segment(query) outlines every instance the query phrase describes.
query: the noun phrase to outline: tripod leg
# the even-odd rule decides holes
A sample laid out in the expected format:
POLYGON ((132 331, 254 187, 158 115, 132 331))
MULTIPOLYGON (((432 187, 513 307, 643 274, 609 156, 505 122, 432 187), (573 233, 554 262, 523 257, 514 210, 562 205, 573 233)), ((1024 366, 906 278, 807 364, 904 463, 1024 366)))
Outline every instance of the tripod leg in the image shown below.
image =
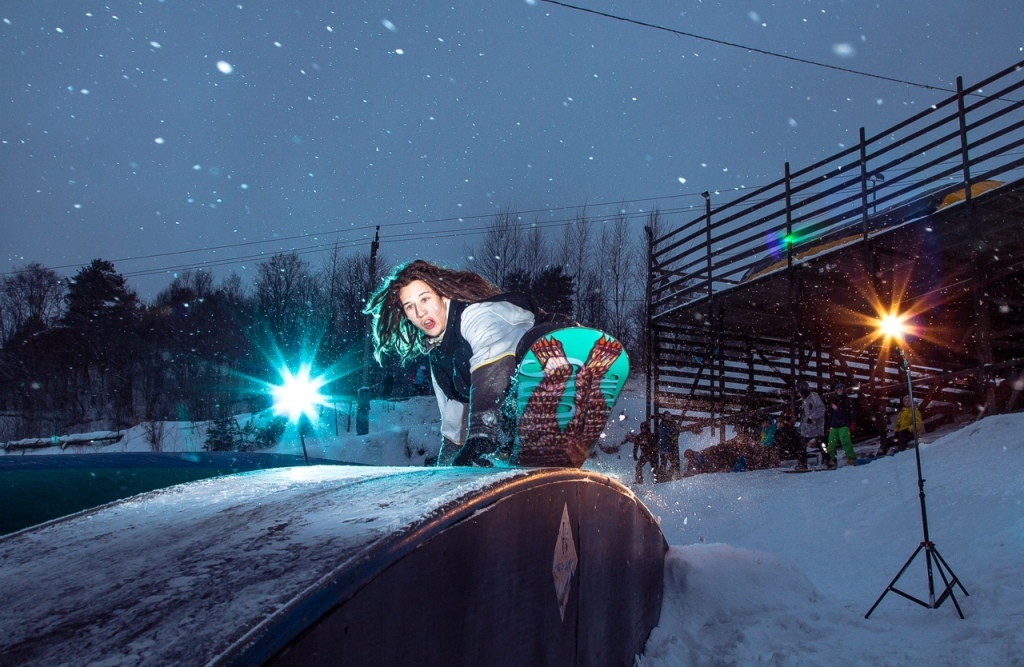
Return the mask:
POLYGON ((950 569, 932 544, 930 551, 935 557, 935 566, 939 573, 944 585, 944 589, 935 602, 932 608, 938 608, 945 600, 947 596, 951 599, 958 614, 961 619, 965 618, 957 600, 956 600, 953 589, 954 585, 959 585, 962 591, 969 596, 955 575, 950 569), (946 570, 949 570, 950 577, 947 581, 946 570))
POLYGON ((933 544, 932 550, 937 560, 949 573, 952 579, 961 590, 966 597, 970 595, 963 586, 959 579, 939 553, 936 547, 933 544))
POLYGON ((869 618, 871 614, 889 591, 894 589, 895 584, 909 567, 914 559, 925 545, 922 541, 906 562, 865 615, 865 618, 869 618))

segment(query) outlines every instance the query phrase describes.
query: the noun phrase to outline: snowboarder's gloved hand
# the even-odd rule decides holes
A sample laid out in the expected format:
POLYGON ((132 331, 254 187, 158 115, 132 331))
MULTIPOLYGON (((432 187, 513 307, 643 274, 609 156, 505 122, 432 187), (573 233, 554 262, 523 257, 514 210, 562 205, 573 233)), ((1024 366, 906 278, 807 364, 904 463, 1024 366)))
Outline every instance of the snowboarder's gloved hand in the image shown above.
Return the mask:
POLYGON ((453 465, 458 466, 493 467, 493 462, 486 456, 493 453, 498 449, 498 442, 484 437, 470 437, 463 445, 454 458, 453 465))
POLYGON ((497 441, 505 439, 507 433, 515 432, 507 422, 503 411, 506 405, 511 379, 516 373, 515 357, 510 356, 485 364, 471 372, 471 384, 469 396, 469 416, 467 425, 469 438, 482 437, 497 441))

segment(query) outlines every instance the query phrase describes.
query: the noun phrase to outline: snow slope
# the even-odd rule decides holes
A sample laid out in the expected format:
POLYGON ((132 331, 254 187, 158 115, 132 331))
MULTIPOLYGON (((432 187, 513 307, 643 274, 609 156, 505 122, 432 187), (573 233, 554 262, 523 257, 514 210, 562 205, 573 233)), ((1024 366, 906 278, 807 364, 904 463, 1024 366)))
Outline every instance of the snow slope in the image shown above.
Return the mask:
MULTIPOLYGON (((989 416, 924 443, 921 449, 930 535, 939 552, 970 595, 954 590, 966 618, 961 621, 949 599, 938 610, 922 607, 890 591, 868 620, 863 617, 923 539, 914 452, 906 452, 865 465, 799 476, 776 470, 700 475, 658 485, 633 485, 633 462, 626 447, 613 451, 643 413, 643 399, 633 386, 616 407, 603 444, 607 451, 588 461, 585 467, 615 477, 632 488, 658 518, 669 544, 662 616, 637 664, 647 667, 695 665, 1024 665, 1024 635, 1019 630, 1024 607, 1024 414, 989 416)), ((334 436, 331 422, 306 440, 310 455, 387 464, 419 465, 437 449, 437 420, 434 399, 423 397, 395 403, 373 402, 370 437, 334 436)), ((910 565, 896 586, 917 598, 928 599, 926 564, 922 553, 910 565)), ((102 451, 148 449, 140 433, 102 451)), ((302 453, 298 439, 288 433, 278 452, 302 453)), ((685 434, 682 446, 700 448, 712 441, 685 434)), ((944 587, 935 570, 936 589, 944 587)))

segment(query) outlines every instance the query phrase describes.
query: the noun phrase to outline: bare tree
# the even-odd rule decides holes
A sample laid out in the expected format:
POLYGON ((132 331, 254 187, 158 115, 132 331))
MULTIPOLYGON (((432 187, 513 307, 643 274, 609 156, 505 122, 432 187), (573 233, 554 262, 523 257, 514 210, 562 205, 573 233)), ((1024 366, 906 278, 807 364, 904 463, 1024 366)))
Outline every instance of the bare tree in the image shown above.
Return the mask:
POLYGON ((550 268, 551 256, 550 245, 544 231, 536 221, 523 233, 522 244, 522 255, 526 261, 521 262, 521 269, 532 281, 537 279, 540 273, 550 268))
POLYGON ((214 290, 213 285, 213 276, 211 272, 200 269, 186 269, 180 276, 182 280, 191 290, 197 300, 204 300, 210 298, 214 290))
POLYGON ((506 206, 494 215, 478 248, 467 248, 467 254, 474 258, 474 270, 500 287, 504 287, 512 274, 522 272, 526 263, 524 235, 520 227, 518 214, 514 207, 506 206))
POLYGON ((600 328, 603 324, 604 310, 602 287, 595 265, 593 221, 587 217, 587 213, 585 207, 578 210, 573 221, 565 228, 556 255, 555 264, 562 266, 564 271, 574 279, 576 288, 573 305, 573 316, 582 323, 600 328))
POLYGON ((232 304, 238 305, 244 303, 247 298, 246 290, 240 276, 233 271, 227 277, 222 280, 219 288, 224 295, 225 299, 232 304))
POLYGON ((47 328, 59 320, 63 313, 64 298, 67 288, 67 281, 52 270, 48 269, 37 263, 31 263, 24 268, 4 277, 0 283, 0 344, 6 342, 20 329, 31 321, 38 328, 47 328))
POLYGON ((294 353, 307 348, 317 337, 314 327, 314 308, 316 297, 316 278, 311 272, 307 262, 299 258, 296 252, 276 254, 268 260, 258 265, 258 274, 254 282, 255 303, 258 311, 273 338, 275 343, 283 352, 294 353))
POLYGON ((370 259, 369 253, 355 253, 343 256, 337 246, 329 250, 321 275, 320 288, 330 303, 323 306, 329 314, 324 342, 330 342, 332 354, 338 355, 356 344, 361 344, 368 332, 366 328, 366 317, 361 313, 370 293, 381 282, 382 276, 391 269, 386 258, 378 253, 375 275, 371 276, 369 271, 370 259))
POLYGON ((638 238, 630 232, 628 220, 624 210, 620 210, 613 221, 602 228, 599 246, 600 250, 599 271, 607 306, 607 314, 606 321, 607 331, 622 341, 630 340, 635 328, 635 320, 630 308, 631 303, 642 297, 641 267, 647 262, 638 238))
POLYGON ((346 281, 344 261, 340 245, 336 242, 325 255, 320 276, 319 284, 325 329, 323 347, 327 353, 333 356, 338 354, 345 347, 345 328, 342 323, 342 301, 346 286, 346 281))

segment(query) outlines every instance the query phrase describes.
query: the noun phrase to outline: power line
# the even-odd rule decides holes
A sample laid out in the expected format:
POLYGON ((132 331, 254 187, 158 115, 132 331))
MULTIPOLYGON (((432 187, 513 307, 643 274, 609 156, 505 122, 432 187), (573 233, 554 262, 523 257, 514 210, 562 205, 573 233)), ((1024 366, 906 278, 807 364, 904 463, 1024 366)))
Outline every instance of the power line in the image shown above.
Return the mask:
MULTIPOLYGON (((191 269, 207 269, 265 259, 268 254, 259 253, 220 259, 199 263, 190 263, 122 272, 125 277, 156 275, 191 269)), ((476 226, 440 232, 424 231, 393 235, 385 238, 386 242, 409 242, 424 239, 435 239, 453 238, 486 233, 489 225, 476 226)), ((632 213, 619 211, 598 215, 587 215, 583 220, 588 224, 595 225, 609 222, 621 217, 629 221, 646 218, 651 211, 640 211, 632 213)), ((366 243, 366 238, 343 242, 337 241, 332 244, 320 243, 302 247, 292 247, 289 251, 301 256, 323 251, 331 245, 350 248, 366 243)), ((537 226, 546 229, 553 229, 565 227, 578 221, 579 217, 563 217, 552 220, 536 222, 537 226)), ((647 198, 616 202, 606 202, 590 205, 596 207, 668 199, 695 195, 689 194, 658 198, 647 198)), ((658 209, 659 213, 666 216, 704 208, 700 205, 658 209)), ((535 210, 515 213, 518 217, 531 212, 546 212, 585 209, 588 205, 577 205, 535 210)), ((492 214, 445 218, 436 221, 447 221, 489 218, 492 214)), ((325 235, 329 233, 288 236, 292 240, 325 235)), ((736 187, 716 190, 716 192, 737 191, 750 188, 736 187)), ((283 239, 274 239, 237 245, 278 242, 283 239)), ((751 199, 750 204, 757 204, 767 198, 751 199)), ((149 257, 183 254, 179 252, 154 255, 149 257)), ((532 223, 521 222, 517 226, 522 229, 532 223)), ((383 226, 391 227, 410 223, 391 223, 383 226)), ((843 192, 853 191, 853 188, 847 188, 843 192)), ((217 246, 221 248, 232 246, 217 246)))
MULTIPOLYGON (((283 237, 135 256, 108 260, 114 263, 127 262, 253 246, 322 237, 370 230, 378 225, 370 223, 361 227, 313 232, 283 237)), ((193 269, 201 270, 266 259, 268 252, 257 253, 197 262, 190 262, 160 267, 123 271, 125 277, 149 276, 193 269)), ((592 207, 623 206, 702 196, 700 192, 679 194, 534 209, 513 212, 520 218, 533 214, 579 211, 592 207)), ((390 235, 386 240, 390 242, 408 242, 423 239, 441 239, 486 233, 488 224, 441 232, 421 231, 390 235)), ((495 214, 486 213, 380 224, 386 228, 481 220, 490 218, 495 214)), ((294 247, 289 250, 301 255, 322 251, 332 246, 351 248, 366 243, 368 239, 353 239, 345 241, 326 241, 302 247, 294 247)), ((620 208, 617 212, 587 216, 583 219, 589 224, 601 224, 623 216, 628 221, 644 218, 653 211, 638 211, 631 214, 620 208)), ((579 218, 575 216, 535 222, 541 228, 560 228, 576 222, 579 218)), ((704 208, 702 204, 657 209, 661 215, 671 215, 704 208)), ((710 189, 716 194, 756 189, 763 186, 755 185, 710 189)), ((46 267, 53 270, 80 267, 81 263, 46 267)), ((0 276, 23 274, 27 269, 18 269, 12 271, 0 272, 0 276)), ((528 223, 520 222, 519 227, 525 227, 528 223)), ((893 170, 902 171, 910 168, 906 167, 893 170)), ((748 203, 758 203, 757 198, 748 203)), ((276 250, 271 255, 284 251, 276 250)))
POLYGON ((668 32, 677 36, 687 37, 786 60, 842 72, 925 89, 946 92, 957 92, 947 88, 929 85, 828 64, 788 55, 727 41, 669 28, 665 26, 641 21, 570 4, 556 0, 540 0, 543 2, 569 9, 616 20, 647 28, 668 32))
MULTIPOLYGON (((329 236, 372 229, 375 225, 370 224, 353 229, 314 232, 277 238, 142 255, 108 260, 117 263, 161 258, 261 245, 329 236)), ((180 263, 157 267, 122 271, 124 277, 137 277, 170 273, 192 269, 208 269, 263 260, 269 255, 265 251, 248 254, 202 261, 180 263)), ((683 193, 683 194, 536 209, 515 212, 519 218, 533 214, 583 210, 590 207, 597 208, 654 202, 690 197, 700 197, 700 193, 683 193)), ((387 242, 407 242, 425 239, 443 239, 486 233, 488 224, 446 231, 421 231, 396 234, 386 237, 387 242)), ((366 243, 368 239, 352 239, 321 242, 310 245, 289 248, 291 252, 304 255, 320 252, 334 245, 345 248, 351 248, 366 243)), ((386 223, 380 226, 387 228, 471 220, 476 221, 492 218, 493 214, 476 214, 467 216, 449 217, 426 220, 386 223)), ((585 216, 587 224, 602 224, 622 216, 628 221, 645 218, 651 211, 639 211, 631 213, 621 210, 611 213, 585 216)), ((520 228, 532 224, 547 229, 563 228, 577 221, 578 217, 572 216, 531 223, 521 222, 520 228)), ((658 208, 659 213, 666 216, 702 209, 704 205, 699 205, 658 208)), ((714 193, 733 192, 761 187, 756 185, 747 187, 716 188, 714 193)), ((54 270, 79 267, 80 263, 47 267, 54 270)), ((26 268, 0 273, 0 276, 24 273, 26 268)), ((284 251, 276 250, 272 254, 284 251)))
MULTIPOLYGON (((494 213, 478 214, 386 223, 368 223, 362 226, 345 229, 324 230, 268 239, 257 240, 132 256, 111 259, 112 264, 185 255, 269 244, 275 244, 319 237, 327 237, 363 231, 370 232, 374 227, 389 228, 449 223, 487 219, 492 217, 494 213)), ((672 195, 602 202, 591 204, 572 205, 516 211, 517 216, 550 214, 592 206, 598 208, 614 205, 618 206, 701 196, 696 192, 672 195)), ((485 231, 487 227, 474 227, 450 234, 438 234, 434 232, 418 232, 390 236, 391 241, 415 240, 419 238, 441 238, 485 231)), ((206 265, 223 265, 237 260, 224 258, 211 263, 181 265, 181 268, 199 268, 206 265)), ((125 275, 145 275, 162 272, 166 269, 126 272, 125 275)), ((80 263, 47 267, 56 270, 80 267, 80 263)), ((358 245, 367 241, 362 239, 343 242, 347 246, 358 245)), ((24 271, 23 270, 0 272, 0 276, 15 275, 24 271)), ((263 253, 241 257, 238 261, 246 259, 258 259, 263 253)), ((322 248, 333 243, 319 243, 315 248, 322 248)), ((680 207, 669 211, 681 211, 689 207, 680 207)), ((727 188, 720 191, 735 190, 740 188, 727 188)))
MULTIPOLYGON (((266 258, 267 254, 260 253, 220 259, 199 263, 190 263, 147 269, 122 272, 125 277, 134 277, 159 274, 190 269, 203 269, 254 261, 266 258)), ((441 232, 427 231, 393 235, 382 239, 388 242, 407 242, 425 239, 439 239, 460 237, 487 232, 488 226, 484 225, 441 232)), ((646 217, 648 212, 614 213, 595 216, 587 216, 584 220, 589 224, 599 224, 613 220, 621 215, 628 220, 646 217)), ((537 222, 539 227, 550 229, 568 226, 576 221, 575 217, 564 217, 559 219, 537 222)), ((330 245, 323 243, 318 243, 310 246, 290 248, 291 252, 301 255, 324 251, 330 245)), ((364 238, 350 241, 332 243, 344 247, 354 247, 367 242, 364 238)), ((680 207, 660 211, 666 215, 691 210, 695 207, 680 207)), ((530 223, 519 223, 518 227, 523 228, 530 223)), ((163 253, 164 256, 182 253, 163 253)), ((472 218, 491 217, 480 215, 472 218)), ((275 239, 267 242, 277 242, 281 239, 275 239)), ((290 238, 305 238, 302 236, 290 238)))

